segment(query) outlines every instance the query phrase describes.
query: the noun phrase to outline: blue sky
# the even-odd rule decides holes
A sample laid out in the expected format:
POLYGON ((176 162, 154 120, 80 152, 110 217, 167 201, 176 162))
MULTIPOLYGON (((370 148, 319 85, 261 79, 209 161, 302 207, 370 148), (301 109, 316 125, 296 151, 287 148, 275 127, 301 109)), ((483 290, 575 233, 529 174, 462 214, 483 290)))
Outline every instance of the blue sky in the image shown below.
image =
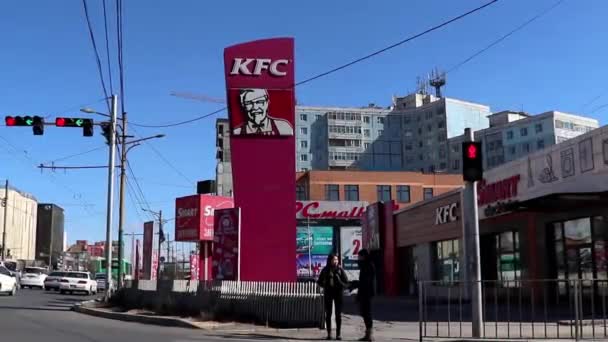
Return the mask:
MULTIPOLYGON (((215 110, 221 105, 171 97, 171 91, 193 92, 220 98, 224 96, 222 57, 224 47, 249 40, 277 36, 293 36, 296 40, 296 76, 301 80, 393 43, 477 6, 484 1, 394 0, 372 1, 321 0, 305 1, 270 1, 124 1, 124 35, 126 108, 133 123, 159 124, 184 120, 215 110)), ((608 3, 602 0, 566 1, 554 10, 448 76, 445 95, 490 105, 492 110, 513 109, 536 113, 551 110, 588 114, 605 123, 604 110, 592 111, 608 101, 608 71, 603 67, 608 51, 604 42, 608 30, 603 22, 608 3), (584 105, 601 94, 591 105, 584 105)), ((89 40, 81 1, 41 1, 24 0, 3 3, 0 13, 0 111, 2 115, 13 114, 80 116, 78 109, 86 103, 100 111, 106 111, 91 44, 89 40)), ((490 7, 461 21, 352 67, 297 88, 297 97, 300 104, 360 106, 370 103, 389 105, 392 94, 402 95, 414 89, 416 77, 424 75, 436 67, 448 69, 499 37, 553 4, 555 0, 503 0, 490 7)), ((53 202, 64 207, 69 241, 79 239, 104 240, 106 181, 106 170, 40 171, 36 165, 105 145, 102 137, 84 138, 79 130, 47 127, 44 136, 35 136, 27 129, 0 127, 0 179, 8 178, 16 187, 33 194, 42 202, 53 202)), ((195 192, 195 181, 214 177, 215 160, 214 117, 179 127, 160 129, 137 128, 137 136, 165 133, 167 137, 136 148, 130 154, 131 164, 147 200, 154 210, 162 209, 168 217, 174 217, 174 198, 195 192), (155 148, 173 167, 157 155, 155 148)), ((142 232, 142 221, 150 218, 127 196, 127 232, 142 232)), ((58 162, 57 165, 101 165, 107 162, 107 150, 102 150, 58 162)), ((104 48, 101 0, 88 0, 98 44, 104 48)), ((114 25, 112 20, 112 64, 116 66, 114 25)), ((117 83, 114 67, 114 88, 117 83)))

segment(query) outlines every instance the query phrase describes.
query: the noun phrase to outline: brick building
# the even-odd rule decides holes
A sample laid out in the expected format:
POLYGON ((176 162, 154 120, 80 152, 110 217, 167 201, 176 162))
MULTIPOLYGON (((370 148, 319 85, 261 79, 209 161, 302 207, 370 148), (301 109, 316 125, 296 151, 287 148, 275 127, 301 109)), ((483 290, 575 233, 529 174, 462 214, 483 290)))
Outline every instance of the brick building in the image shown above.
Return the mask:
POLYGON ((309 171, 297 173, 296 187, 297 201, 361 201, 372 203, 379 201, 386 201, 395 200, 401 208, 420 201, 434 197, 462 186, 462 175, 410 172, 404 172, 354 171, 309 171))

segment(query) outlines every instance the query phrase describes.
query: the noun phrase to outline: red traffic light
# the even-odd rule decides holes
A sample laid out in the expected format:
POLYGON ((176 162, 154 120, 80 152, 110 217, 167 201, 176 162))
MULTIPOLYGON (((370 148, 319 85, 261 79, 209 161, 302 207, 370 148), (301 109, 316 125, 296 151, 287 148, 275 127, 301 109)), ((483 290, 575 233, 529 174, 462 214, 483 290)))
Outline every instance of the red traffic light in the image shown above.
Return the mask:
POLYGON ((15 126, 16 124, 16 118, 15 118, 11 116, 6 116, 5 119, 6 126, 15 126))
POLYGON ((55 121, 55 125, 59 127, 64 127, 66 123, 66 122, 65 118, 58 117, 55 121))
POLYGON ((478 154, 477 147, 476 145, 472 144, 468 147, 467 151, 467 155, 469 159, 476 159, 478 154))

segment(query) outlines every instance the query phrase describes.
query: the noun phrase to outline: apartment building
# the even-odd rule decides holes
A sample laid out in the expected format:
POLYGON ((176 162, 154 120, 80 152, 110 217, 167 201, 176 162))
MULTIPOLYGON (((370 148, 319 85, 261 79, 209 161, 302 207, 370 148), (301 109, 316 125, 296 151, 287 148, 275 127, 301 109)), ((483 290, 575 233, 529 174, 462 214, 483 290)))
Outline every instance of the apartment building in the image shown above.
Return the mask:
MULTIPOLYGON (((2 198, 2 207, 0 207, 0 223, 4 222, 4 215, 6 210, 6 253, 7 259, 16 259, 31 260, 35 259, 36 235, 37 209, 38 204, 35 197, 14 187, 9 186, 7 197, 4 187, 0 188, 0 198, 2 198)), ((2 232, 0 227, 0 247, 2 244, 2 232)))

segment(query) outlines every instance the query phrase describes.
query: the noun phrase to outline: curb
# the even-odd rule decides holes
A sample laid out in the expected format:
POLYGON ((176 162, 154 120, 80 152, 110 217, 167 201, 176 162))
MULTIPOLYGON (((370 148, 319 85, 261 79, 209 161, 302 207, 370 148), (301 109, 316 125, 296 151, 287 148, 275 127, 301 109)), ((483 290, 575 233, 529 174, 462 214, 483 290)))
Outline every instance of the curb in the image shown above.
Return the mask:
POLYGON ((126 313, 110 312, 86 307, 82 305, 76 305, 73 307, 73 311, 93 316, 110 319, 147 324, 171 327, 179 327, 195 329, 204 329, 188 321, 183 319, 167 317, 158 317, 142 315, 135 315, 126 313))

